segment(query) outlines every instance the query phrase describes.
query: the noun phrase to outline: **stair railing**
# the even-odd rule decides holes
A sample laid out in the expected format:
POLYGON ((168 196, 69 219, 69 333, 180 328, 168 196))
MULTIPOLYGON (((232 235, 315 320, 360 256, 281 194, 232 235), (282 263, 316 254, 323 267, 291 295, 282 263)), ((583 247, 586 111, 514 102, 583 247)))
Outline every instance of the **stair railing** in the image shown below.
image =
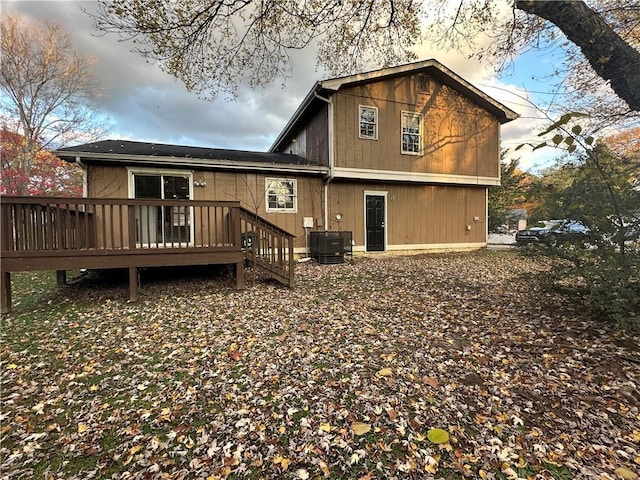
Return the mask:
POLYGON ((290 288, 294 287, 295 260, 294 255, 294 235, 252 212, 242 207, 240 211, 242 245, 246 260, 253 269, 253 281, 255 282, 256 270, 259 270, 290 288))

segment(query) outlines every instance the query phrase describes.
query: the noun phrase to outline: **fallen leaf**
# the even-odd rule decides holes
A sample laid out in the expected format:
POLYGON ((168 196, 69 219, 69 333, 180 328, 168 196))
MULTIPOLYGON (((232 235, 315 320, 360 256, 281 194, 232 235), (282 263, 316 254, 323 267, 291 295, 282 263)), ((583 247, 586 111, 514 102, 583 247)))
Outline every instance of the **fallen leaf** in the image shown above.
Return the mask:
POLYGON ((325 477, 330 475, 330 470, 328 467, 327 463, 322 460, 319 460, 318 464, 323 473, 325 477))
POLYGON ((288 466, 291 464, 291 460, 281 455, 276 455, 273 460, 273 464, 280 465, 283 470, 287 470, 288 466))
POLYGON ((427 437, 432 443, 439 444, 447 443, 449 440, 449 435, 447 431, 437 428, 435 428, 428 431, 427 437))
POLYGON ((371 430, 371 425, 364 423, 359 422, 355 422, 351 424, 351 428, 353 433, 358 436, 363 435, 367 433, 371 430))
POLYGON ((302 468, 295 471, 296 475, 300 480, 308 480, 310 476, 307 470, 302 468))
POLYGON ((144 448, 142 445, 136 445, 132 447, 129 452, 129 455, 134 455, 140 451, 144 448))
POLYGON ((614 470, 614 473, 619 476, 625 480, 637 480, 638 478, 638 474, 624 467, 619 467, 614 470))
POLYGON ((422 379, 423 384, 428 385, 434 388, 438 387, 439 383, 437 379, 432 377, 427 376, 423 376, 422 379))
POLYGON ((393 375, 393 373, 392 369, 388 368, 383 368, 377 372, 377 375, 381 377, 389 376, 393 375))

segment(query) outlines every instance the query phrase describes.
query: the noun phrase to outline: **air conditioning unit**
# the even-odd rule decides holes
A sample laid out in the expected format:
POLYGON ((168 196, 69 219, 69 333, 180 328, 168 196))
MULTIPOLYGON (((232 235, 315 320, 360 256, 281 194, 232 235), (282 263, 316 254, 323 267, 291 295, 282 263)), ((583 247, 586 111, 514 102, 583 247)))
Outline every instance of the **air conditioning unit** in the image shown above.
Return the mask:
POLYGON ((310 234, 310 244, 311 256, 318 264, 340 264, 345 262, 345 253, 351 253, 351 232, 323 231, 312 231, 310 234))

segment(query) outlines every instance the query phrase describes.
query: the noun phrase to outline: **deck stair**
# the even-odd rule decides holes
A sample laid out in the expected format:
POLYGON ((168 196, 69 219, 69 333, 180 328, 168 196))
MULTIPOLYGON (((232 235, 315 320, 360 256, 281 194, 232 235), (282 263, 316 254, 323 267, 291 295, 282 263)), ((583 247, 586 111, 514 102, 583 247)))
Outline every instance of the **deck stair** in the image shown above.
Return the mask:
POLYGON ((240 207, 242 245, 246 263, 253 271, 253 282, 255 282, 256 274, 259 271, 289 287, 294 288, 294 236, 290 233, 247 209, 240 207))

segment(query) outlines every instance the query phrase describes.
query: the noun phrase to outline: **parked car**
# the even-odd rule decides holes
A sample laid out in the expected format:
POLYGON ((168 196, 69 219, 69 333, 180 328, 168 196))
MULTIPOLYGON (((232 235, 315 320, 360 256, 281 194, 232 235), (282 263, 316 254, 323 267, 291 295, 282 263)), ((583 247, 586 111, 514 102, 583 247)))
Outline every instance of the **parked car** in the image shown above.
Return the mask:
POLYGON ((542 244, 553 247, 565 244, 578 244, 584 246, 589 244, 591 234, 590 229, 580 222, 573 220, 552 220, 543 222, 539 225, 526 230, 519 230, 516 234, 516 241, 518 245, 533 244, 542 244))

